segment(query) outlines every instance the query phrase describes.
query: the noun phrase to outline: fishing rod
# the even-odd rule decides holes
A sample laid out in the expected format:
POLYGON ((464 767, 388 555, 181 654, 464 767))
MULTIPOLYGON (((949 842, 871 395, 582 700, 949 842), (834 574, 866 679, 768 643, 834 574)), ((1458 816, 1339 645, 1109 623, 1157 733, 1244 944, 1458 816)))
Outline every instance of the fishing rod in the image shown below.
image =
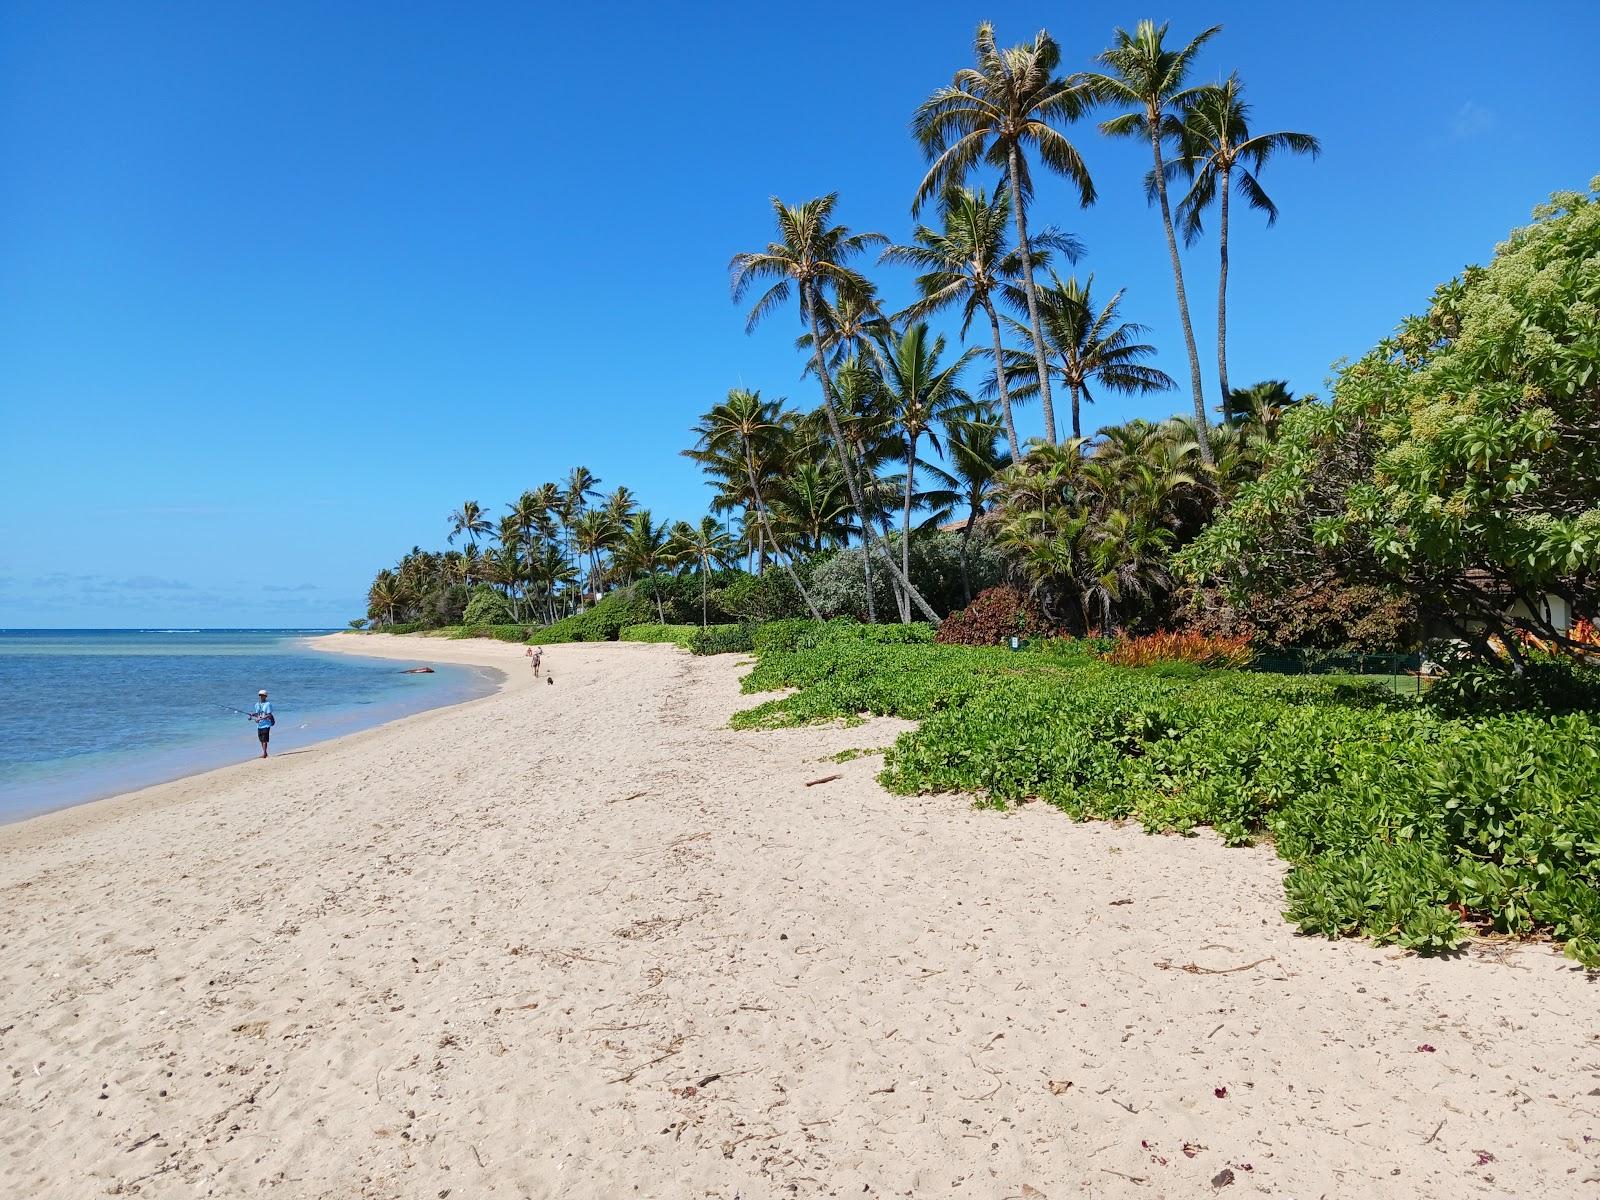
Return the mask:
POLYGON ((232 712, 247 716, 251 716, 256 715, 235 707, 213 702, 214 706, 232 712))

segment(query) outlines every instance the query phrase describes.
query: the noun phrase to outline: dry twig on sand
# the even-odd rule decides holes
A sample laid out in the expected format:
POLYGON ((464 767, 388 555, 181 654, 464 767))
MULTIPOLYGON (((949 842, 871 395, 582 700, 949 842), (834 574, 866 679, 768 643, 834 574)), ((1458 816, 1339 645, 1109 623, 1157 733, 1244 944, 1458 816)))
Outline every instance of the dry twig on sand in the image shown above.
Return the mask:
POLYGON ((1179 966, 1175 966, 1168 960, 1159 961, 1154 964, 1158 969, 1167 970, 1180 970, 1192 974, 1221 975, 1239 972, 1251 969, 1269 961, 1274 961, 1274 956, 1268 956, 1252 962, 1229 968, 1216 969, 1204 967, 1192 962, 1179 966))
POLYGON ((840 779, 843 775, 836 773, 805 782, 806 787, 811 787, 840 779))
POLYGON ((609 1082, 614 1083, 631 1083, 638 1073, 679 1053, 687 1039, 685 1035, 677 1035, 659 1055, 633 1068, 625 1074, 609 1082))

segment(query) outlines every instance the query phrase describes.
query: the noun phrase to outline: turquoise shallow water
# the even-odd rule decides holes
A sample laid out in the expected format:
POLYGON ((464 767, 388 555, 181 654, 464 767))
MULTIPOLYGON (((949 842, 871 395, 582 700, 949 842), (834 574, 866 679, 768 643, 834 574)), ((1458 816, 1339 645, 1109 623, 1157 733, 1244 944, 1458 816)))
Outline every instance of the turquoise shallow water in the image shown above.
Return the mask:
POLYGON ((287 753, 317 741, 493 691, 495 673, 475 668, 438 665, 430 676, 403 673, 413 663, 331 654, 310 649, 304 640, 326 630, 0 630, 0 823, 249 759, 259 752, 253 724, 219 706, 249 709, 259 687, 268 688, 278 720, 272 735, 273 753, 287 753))

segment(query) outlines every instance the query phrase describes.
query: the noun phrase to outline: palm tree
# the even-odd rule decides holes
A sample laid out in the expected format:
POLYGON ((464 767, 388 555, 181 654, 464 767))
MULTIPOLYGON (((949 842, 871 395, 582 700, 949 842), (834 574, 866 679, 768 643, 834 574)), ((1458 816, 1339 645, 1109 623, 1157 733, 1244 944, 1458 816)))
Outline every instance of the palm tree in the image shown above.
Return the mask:
MULTIPOLYGON (((880 344, 892 334, 892 323, 882 312, 869 282, 867 293, 843 292, 831 301, 825 295, 819 300, 818 321, 821 331, 821 344, 827 366, 835 372, 843 362, 852 357, 869 356, 875 361, 881 358, 880 344)), ((808 352, 812 345, 812 334, 806 333, 796 339, 796 349, 808 352)), ((815 372, 815 359, 809 359, 804 374, 815 372)))
POLYGON ((547 541, 528 565, 530 581, 540 586, 544 595, 547 621, 555 621, 555 596, 558 588, 576 583, 578 574, 557 545, 547 541))
MULTIPOLYGON (((655 524, 648 509, 641 509, 635 513, 629 526, 618 547, 617 555, 619 568, 629 577, 652 576, 675 563, 675 557, 670 548, 666 522, 655 524)), ((654 588, 659 622, 665 623, 659 586, 654 588)))
MULTIPOLYGON (((871 513, 878 513, 878 481, 880 468, 894 457, 894 444, 880 371, 881 347, 875 347, 876 355, 870 362, 855 356, 841 364, 833 378, 833 393, 838 409, 837 418, 846 443, 845 459, 859 467, 865 482, 860 498, 871 513)), ((872 553, 864 552, 861 557, 868 624, 876 623, 876 593, 872 578, 872 553)), ((819 410, 810 424, 814 426, 826 422, 819 410)), ((864 516, 859 505, 855 510, 858 521, 864 516)), ((864 546, 868 535, 863 533, 864 546)))
POLYGON ((747 314, 747 333, 796 291, 801 318, 810 332, 813 368, 823 391, 823 415, 862 530, 868 554, 875 550, 929 621, 938 621, 937 614, 900 570, 869 524, 862 488, 849 457, 835 405, 832 383, 823 356, 821 317, 824 304, 837 304, 843 296, 859 300, 871 293, 870 284, 847 263, 873 245, 883 244, 888 240, 878 233, 852 233, 846 226, 830 224, 838 193, 831 193, 796 206, 787 206, 775 197, 771 201, 780 239, 761 251, 736 254, 730 262, 730 286, 734 302, 741 302, 757 282, 772 281, 747 314))
MULTIPOLYGON (((1045 167, 1066 177, 1077 187, 1081 204, 1086 207, 1096 199, 1093 183, 1078 150, 1054 125, 1078 119, 1086 107, 1082 90, 1055 75, 1061 55, 1056 41, 1041 30, 1031 43, 1001 50, 996 46, 992 24, 980 23, 975 36, 976 65, 958 71, 950 84, 935 91, 916 111, 911 127, 931 165, 916 193, 913 214, 939 189, 961 183, 981 160, 1003 172, 1008 182, 1034 347, 1042 348, 1025 203, 1032 196, 1032 182, 1025 149, 1034 148, 1045 167)), ((1057 441, 1053 405, 1045 362, 1039 349, 1036 365, 1047 442, 1057 441)))
POLYGON ((1275 440, 1281 420, 1289 410, 1307 402, 1310 397, 1296 397, 1284 380, 1265 380, 1231 393, 1231 412, 1234 422, 1251 427, 1258 437, 1268 441, 1275 440))
MULTIPOLYGON (((942 231, 919 225, 913 233, 915 245, 887 247, 882 260, 921 268, 916 284, 921 298, 906 309, 903 315, 916 320, 960 303, 962 307, 961 337, 965 339, 974 316, 981 310, 989 319, 995 363, 1005 361, 1000 322, 993 300, 995 294, 1022 275, 1021 253, 1007 250, 1010 203, 1005 192, 997 192, 991 200, 983 190, 974 191, 963 187, 949 190, 941 198, 942 231)), ((1049 249, 1059 250, 1072 262, 1082 253, 1082 245, 1073 237, 1048 230, 1033 238, 1034 265, 1045 266, 1049 249)), ((1003 372, 997 378, 1004 426, 1013 459, 1021 458, 1021 447, 1014 422, 1008 385, 1003 372)))
POLYGON ((1250 206, 1266 214, 1268 226, 1276 222, 1277 208, 1255 176, 1275 152, 1320 155, 1320 142, 1311 134, 1283 131, 1251 136, 1248 126, 1249 106, 1242 98, 1242 83, 1234 73, 1222 85, 1204 88, 1186 113, 1184 123, 1185 156, 1168 167, 1169 177, 1175 167, 1193 173, 1193 183, 1178 207, 1187 246, 1202 232, 1202 213, 1214 200, 1219 206, 1219 266, 1217 332, 1218 375, 1224 422, 1233 420, 1226 350, 1226 298, 1229 269, 1229 206, 1232 183, 1250 206))
POLYGON ((575 514, 581 514, 585 509, 589 500, 599 496, 598 486, 601 481, 586 466, 575 466, 569 471, 563 494, 566 501, 572 508, 575 514))
MULTIPOLYGON (((901 539, 901 572, 909 579, 911 528, 919 444, 925 436, 938 452, 937 425, 958 415, 970 415, 973 401, 959 386, 959 376, 976 351, 971 348, 945 367, 938 362, 946 346, 943 336, 930 337, 928 323, 918 321, 890 346, 886 357, 883 384, 890 417, 902 441, 902 451, 906 465, 903 492, 901 539)), ((901 596, 901 620, 907 624, 912 620, 908 597, 901 596)))
POLYGON ((622 530, 619 525, 604 508, 583 512, 572 523, 573 547, 576 554, 588 560, 588 592, 593 593, 599 591, 601 566, 600 554, 614 546, 622 530))
POLYGON ((368 610, 369 616, 382 619, 384 623, 391 625, 395 624, 395 609, 402 599, 403 590, 394 572, 385 569, 380 570, 369 590, 368 597, 368 610))
POLYGON ((626 526, 638 506, 634 493, 625 485, 620 485, 605 497, 602 506, 603 510, 619 527, 626 526))
POLYGON ((744 462, 751 501, 762 532, 814 618, 820 620, 820 614, 787 557, 781 553, 771 525, 757 469, 757 447, 792 427, 792 415, 784 412, 781 401, 763 401, 759 393, 736 388, 730 390, 725 401, 708 411, 694 429, 698 436, 695 448, 684 453, 691 458, 736 448, 744 462))
POLYGON ((1168 50, 1163 44, 1168 25, 1141 20, 1132 35, 1120 27, 1114 31, 1114 44, 1097 57, 1110 73, 1089 73, 1080 82, 1095 102, 1132 108, 1102 123, 1100 129, 1109 136, 1143 136, 1149 139, 1154 164, 1151 179, 1163 219, 1183 332, 1189 359, 1196 430, 1202 458, 1208 463, 1213 461, 1198 355, 1189 312, 1180 258, 1167 191, 1163 144, 1170 141, 1183 145, 1183 116, 1197 98, 1198 89, 1186 87, 1187 76, 1200 49, 1222 26, 1209 27, 1180 50, 1168 50))
POLYGON ((531 544, 545 514, 545 509, 537 493, 526 489, 517 500, 507 506, 510 525, 519 534, 523 541, 531 544))
POLYGON ((682 521, 675 525, 671 536, 669 550, 680 563, 692 563, 700 578, 702 607, 702 627, 707 626, 707 590, 709 574, 713 569, 729 565, 735 553, 733 541, 712 516, 702 516, 698 527, 682 521))
POLYGON ((961 531, 959 558, 965 604, 972 600, 968 560, 970 541, 992 491, 997 477, 1014 459, 997 445, 1000 423, 992 407, 980 407, 968 414, 951 414, 944 420, 945 436, 943 456, 950 466, 950 471, 929 467, 930 473, 947 488, 952 500, 966 504, 967 515, 961 531))
POLYGON ((452 545, 457 535, 465 535, 470 546, 475 547, 478 538, 491 532, 493 527, 479 504, 475 501, 470 500, 463 503, 461 508, 450 513, 447 520, 451 529, 447 541, 452 545))
MULTIPOLYGON (((1136 395, 1175 388, 1175 382, 1163 372, 1142 362, 1155 354, 1154 346, 1134 340, 1145 331, 1143 325, 1118 321, 1118 309, 1126 289, 1119 290, 1097 314, 1091 300, 1092 274, 1081 286, 1074 276, 1063 282, 1051 272, 1052 286, 1041 293, 1040 303, 1047 355, 1059 360, 1059 366, 1051 363, 1051 370, 1065 385, 1070 395, 1072 436, 1081 438, 1080 402, 1094 400, 1093 387, 1123 394, 1136 395)), ((1034 387, 1026 379, 1028 364, 1025 356, 1012 351, 1009 368, 1025 380, 1015 389, 1018 396, 1030 395, 1034 387)), ((1029 332, 1018 323, 1006 318, 1024 336, 1029 332)))
POLYGON ((836 470, 823 463, 805 462, 777 480, 770 507, 770 515, 775 531, 798 544, 804 552, 815 553, 828 547, 844 545, 853 529, 850 506, 843 482, 836 470))

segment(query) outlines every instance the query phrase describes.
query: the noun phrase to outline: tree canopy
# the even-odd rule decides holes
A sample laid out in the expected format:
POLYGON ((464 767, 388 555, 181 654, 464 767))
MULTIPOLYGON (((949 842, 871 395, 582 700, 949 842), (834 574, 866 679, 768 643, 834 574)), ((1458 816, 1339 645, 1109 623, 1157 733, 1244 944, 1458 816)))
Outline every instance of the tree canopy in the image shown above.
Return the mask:
POLYGON ((1287 415, 1260 474, 1181 558, 1190 575, 1222 581, 1239 593, 1266 594, 1331 574, 1348 581, 1400 586, 1416 598, 1424 618, 1443 624, 1477 651, 1521 661, 1528 638, 1559 645, 1566 641, 1562 607, 1590 614, 1600 600, 1600 180, 1586 192, 1559 193, 1498 248, 1488 267, 1474 267, 1437 289, 1427 313, 1405 320, 1394 335, 1342 370, 1329 405, 1301 405, 1287 415))

